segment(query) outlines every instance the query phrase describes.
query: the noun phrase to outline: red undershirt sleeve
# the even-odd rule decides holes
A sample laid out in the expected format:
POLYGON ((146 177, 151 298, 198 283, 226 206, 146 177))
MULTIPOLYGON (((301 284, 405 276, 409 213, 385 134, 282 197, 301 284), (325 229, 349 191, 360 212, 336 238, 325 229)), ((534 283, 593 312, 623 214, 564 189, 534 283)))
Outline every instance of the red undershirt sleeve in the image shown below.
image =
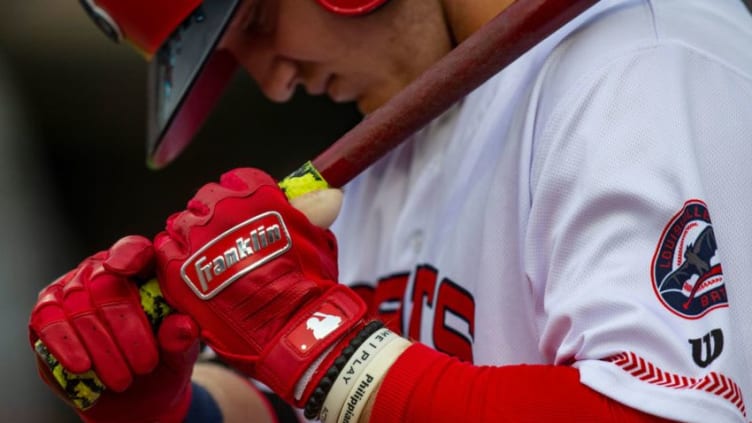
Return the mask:
POLYGON ((641 422, 668 422, 663 419, 648 415, 619 403, 579 383, 579 373, 577 369, 565 366, 539 365, 519 365, 495 367, 470 365, 416 343, 405 351, 389 370, 378 392, 370 419, 370 423, 415 422, 454 423, 462 421, 483 422, 616 422, 624 423, 641 422))

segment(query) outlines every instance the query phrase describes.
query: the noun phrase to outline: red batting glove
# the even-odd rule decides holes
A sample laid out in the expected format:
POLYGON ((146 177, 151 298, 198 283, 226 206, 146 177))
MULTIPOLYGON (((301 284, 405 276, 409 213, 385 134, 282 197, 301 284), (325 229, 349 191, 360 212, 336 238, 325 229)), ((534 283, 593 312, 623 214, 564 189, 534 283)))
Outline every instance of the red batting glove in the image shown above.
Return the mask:
POLYGON ((366 308, 364 302, 350 289, 337 283, 336 242, 332 232, 312 225, 303 214, 293 207, 271 177, 256 169, 236 169, 223 175, 219 183, 205 184, 188 204, 188 209, 169 217, 166 230, 155 239, 160 285, 169 304, 196 319, 200 327, 201 336, 223 359, 248 375, 262 381, 289 402, 300 408, 323 375, 313 367, 324 368, 327 360, 316 362, 331 346, 332 355, 338 353, 343 341, 362 327, 366 308))
MULTIPOLYGON (((151 242, 144 237, 130 236, 120 240, 108 251, 101 252, 83 261, 77 268, 66 274, 41 291, 30 318, 30 340, 33 349, 37 340, 41 340, 53 356, 70 372, 81 373, 94 370, 106 388, 92 408, 76 411, 85 422, 110 423, 174 423, 181 422, 187 413, 191 398, 190 376, 198 354, 197 327, 186 315, 171 314, 160 324, 158 342, 141 305, 135 278, 154 276, 154 254, 151 242)), ((40 375, 48 385, 65 399, 69 399, 44 363, 38 359, 40 375)))

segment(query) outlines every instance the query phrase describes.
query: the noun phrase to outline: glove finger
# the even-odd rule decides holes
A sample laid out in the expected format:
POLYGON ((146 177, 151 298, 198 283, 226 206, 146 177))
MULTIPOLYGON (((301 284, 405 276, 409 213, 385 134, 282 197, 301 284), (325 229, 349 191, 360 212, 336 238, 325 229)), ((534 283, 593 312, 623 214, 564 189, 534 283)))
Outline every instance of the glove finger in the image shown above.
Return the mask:
MULTIPOLYGON (((238 222, 230 221, 226 222, 214 220, 214 207, 219 200, 240 197, 246 193, 232 190, 215 183, 209 183, 200 188, 198 192, 187 204, 187 209, 182 212, 174 214, 168 218, 166 228, 167 233, 174 239, 181 244, 182 248, 191 248, 187 245, 189 238, 189 229, 198 226, 202 226, 211 219, 213 224, 218 224, 229 228, 238 222)), ((234 218, 233 214, 228 216, 220 216, 223 218, 234 218)))
POLYGON ((151 326, 141 305, 137 286, 133 282, 111 274, 104 274, 91 281, 89 288, 91 298, 101 317, 106 323, 113 338, 131 369, 137 374, 146 374, 152 371, 158 363, 159 358, 155 336, 152 332, 151 326))
POLYGON ((187 204, 187 210, 170 216, 167 222, 166 232, 186 249, 189 228, 200 226, 212 219, 212 224, 228 228, 238 223, 234 214, 230 214, 220 217, 229 221, 219 221, 214 214, 214 208, 218 202, 232 198, 246 197, 262 186, 270 186, 279 191, 279 195, 284 195, 271 176, 257 169, 247 168, 239 168, 227 172, 221 176, 219 183, 208 183, 201 187, 191 200, 187 204))
POLYGON ((220 178, 220 183, 222 186, 235 191, 245 191, 249 193, 256 191, 260 186, 271 186, 278 188, 276 181, 268 174, 256 168, 237 168, 224 173, 220 178))
POLYGON ((50 354, 56 358, 64 368, 74 373, 82 373, 90 369, 92 364, 88 352, 81 342, 75 330, 67 319, 60 301, 62 291, 60 285, 51 285, 40 292, 39 299, 31 314, 29 323, 31 348, 36 349, 36 341, 40 340, 46 347, 50 354))
MULTIPOLYGON (((303 234, 305 242, 312 243, 311 247, 318 253, 320 268, 314 269, 316 273, 332 281, 338 280, 337 241, 335 235, 327 227, 331 225, 336 218, 342 205, 342 191, 338 189, 323 189, 301 195, 291 200, 290 204, 313 225, 306 224, 297 226, 296 232, 303 234)), ((292 218, 291 213, 287 216, 292 218)), ((294 222, 291 218, 289 222, 294 222)))
MULTIPOLYGON (((189 253, 180 242, 170 235, 166 230, 155 235, 154 244, 157 266, 157 279, 163 281, 169 281, 169 278, 163 272, 168 266, 169 261, 175 259, 184 258, 189 253)), ((179 300, 184 297, 178 295, 172 296, 172 286, 168 283, 160 284, 161 292, 168 304, 179 309, 183 306, 179 300)))
POLYGON ((108 257, 103 263, 103 267, 110 272, 125 276, 142 275, 153 269, 154 257, 154 251, 151 241, 143 236, 131 235, 120 239, 110 248, 108 257))
POLYGON ((117 392, 123 392, 132 382, 132 374, 116 344, 105 325, 100 321, 96 315, 87 313, 76 316, 72 319, 73 325, 89 354, 93 363, 93 368, 104 385, 117 392))
MULTIPOLYGON (((213 213, 215 207, 218 202, 231 198, 245 197, 252 194, 260 188, 265 186, 272 187, 280 193, 278 194, 284 196, 272 177, 260 170, 251 168, 239 168, 224 173, 220 178, 219 183, 209 183, 200 188, 196 194, 187 204, 187 212, 197 217, 212 217, 216 218, 213 213)), ((183 225, 188 222, 181 222, 183 225)))
POLYGON ((197 324, 187 315, 175 313, 167 316, 163 321, 158 332, 159 346, 164 352, 174 354, 181 354, 185 352, 193 346, 198 341, 199 331, 197 324))
POLYGON ((198 325, 188 316, 181 314, 171 314, 165 318, 160 327, 158 337, 161 349, 161 362, 166 366, 174 371, 181 373, 187 367, 192 367, 198 357, 200 346, 198 337, 199 333, 198 325))
POLYGON ((91 267, 82 265, 73 277, 63 288, 63 308, 68 320, 76 331, 81 342, 88 352, 92 363, 92 367, 106 386, 111 389, 119 392, 127 388, 132 381, 132 375, 108 328, 99 318, 92 300, 86 286, 91 273, 91 267))

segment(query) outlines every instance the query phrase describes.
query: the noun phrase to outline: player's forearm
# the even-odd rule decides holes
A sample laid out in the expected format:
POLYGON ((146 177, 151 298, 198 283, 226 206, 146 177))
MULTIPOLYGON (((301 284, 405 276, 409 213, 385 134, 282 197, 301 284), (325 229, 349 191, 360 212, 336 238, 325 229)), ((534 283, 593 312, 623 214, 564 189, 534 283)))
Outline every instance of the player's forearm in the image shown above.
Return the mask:
POLYGON ((219 408, 222 415, 222 423, 275 423, 276 419, 262 394, 243 377, 227 369, 217 365, 208 363, 202 363, 195 366, 193 374, 192 381, 205 389, 210 395, 219 408))
POLYGON ((602 395, 581 384, 578 371, 572 367, 560 366, 523 365, 499 367, 482 367, 460 362, 445 355, 422 346, 414 346, 403 354, 393 366, 369 402, 359 422, 384 423, 411 421, 429 421, 438 423, 462 421, 592 421, 637 423, 662 422, 666 420, 637 411, 602 395))

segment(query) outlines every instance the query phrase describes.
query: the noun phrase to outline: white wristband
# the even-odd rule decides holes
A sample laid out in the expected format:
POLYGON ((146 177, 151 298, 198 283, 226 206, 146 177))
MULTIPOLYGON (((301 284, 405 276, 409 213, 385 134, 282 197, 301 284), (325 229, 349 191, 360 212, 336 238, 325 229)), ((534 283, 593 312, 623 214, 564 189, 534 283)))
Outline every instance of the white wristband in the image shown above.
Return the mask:
POLYGON ((358 377, 341 409, 338 423, 358 423, 362 413, 370 397, 377 388, 391 366, 397 359, 411 344, 408 340, 400 337, 387 344, 370 362, 365 369, 358 377))
POLYGON ((353 384, 357 378, 365 369, 367 364, 375 357, 377 353, 394 340, 399 339, 398 335, 386 328, 381 328, 375 332, 361 344, 342 369, 339 374, 333 382, 329 392, 326 397, 321 409, 319 417, 322 423, 336 423, 343 403, 345 402, 353 384))

